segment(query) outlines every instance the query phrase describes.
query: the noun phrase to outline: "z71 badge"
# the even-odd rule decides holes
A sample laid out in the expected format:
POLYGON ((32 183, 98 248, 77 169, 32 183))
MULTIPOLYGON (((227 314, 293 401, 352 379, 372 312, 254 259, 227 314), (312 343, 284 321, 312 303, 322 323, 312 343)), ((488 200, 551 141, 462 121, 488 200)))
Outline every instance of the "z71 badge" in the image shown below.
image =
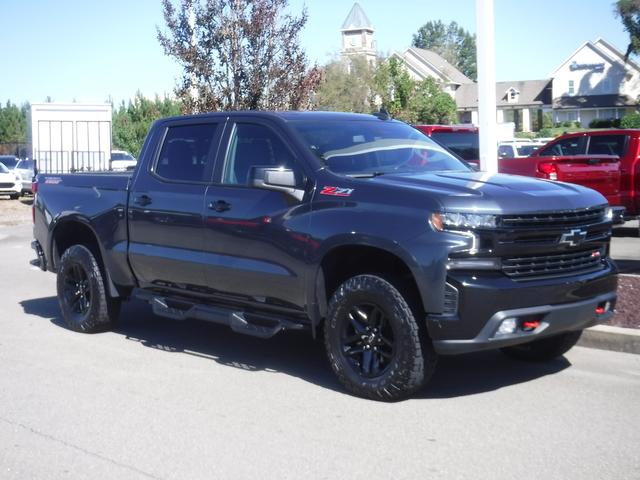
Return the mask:
POLYGON ((347 188, 343 188, 331 186, 325 186, 320 192, 321 195, 327 195, 334 196, 347 197, 351 195, 354 189, 347 188))

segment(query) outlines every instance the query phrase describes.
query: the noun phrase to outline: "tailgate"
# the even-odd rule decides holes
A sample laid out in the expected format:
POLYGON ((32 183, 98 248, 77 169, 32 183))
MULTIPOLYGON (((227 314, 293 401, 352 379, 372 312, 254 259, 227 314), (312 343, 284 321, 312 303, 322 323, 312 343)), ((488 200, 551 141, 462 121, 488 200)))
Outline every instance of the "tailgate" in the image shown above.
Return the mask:
POLYGON ((591 188, 599 192, 606 197, 610 204, 614 205, 619 204, 620 186, 620 164, 618 156, 604 155, 579 155, 575 156, 551 157, 556 163, 558 180, 561 181, 577 184, 591 188))

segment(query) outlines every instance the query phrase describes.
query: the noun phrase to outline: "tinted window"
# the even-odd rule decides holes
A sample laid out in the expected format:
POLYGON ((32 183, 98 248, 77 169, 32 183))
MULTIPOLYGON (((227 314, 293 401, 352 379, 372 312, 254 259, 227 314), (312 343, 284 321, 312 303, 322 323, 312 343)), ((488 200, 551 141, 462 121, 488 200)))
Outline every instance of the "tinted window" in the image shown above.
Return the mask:
POLYGON ((625 135, 595 135, 590 137, 588 153, 593 155, 600 154, 623 156, 625 152, 626 140, 625 135))
POLYGON ((498 156, 501 158, 511 158, 515 155, 513 155, 513 150, 511 145, 500 145, 498 149, 498 156))
POLYGON ((439 143, 443 145, 465 160, 479 160, 479 137, 477 132, 435 132, 430 136, 439 143))
POLYGON ((209 163, 211 159, 209 154, 212 142, 215 136, 217 124, 201 124, 199 125, 188 125, 169 127, 155 169, 157 175, 170 180, 200 182, 210 180, 205 177, 209 163))
POLYGON ((249 185, 252 167, 281 167, 294 169, 294 161, 292 155, 280 138, 269 128, 261 125, 253 124, 237 124, 230 144, 223 174, 223 184, 249 185))
POLYGON ((114 160, 134 160, 133 156, 127 153, 112 153, 111 155, 111 159, 114 160))
POLYGON ((519 156, 528 156, 535 152, 538 148, 538 146, 534 145, 526 145, 522 146, 516 146, 516 150, 517 150, 519 156))
POLYGON ((561 140, 546 148, 540 152, 540 156, 563 156, 582 155, 586 153, 586 143, 587 137, 583 136, 578 137, 574 137, 561 140))
POLYGON ((10 173, 6 166, 2 163, 0 163, 0 173, 10 173))
POLYGON ((341 121, 307 122, 292 122, 293 127, 300 133, 311 151, 321 159, 332 172, 350 175, 360 175, 388 173, 442 171, 468 171, 467 167, 436 143, 417 130, 403 123, 397 122, 347 120, 341 121))

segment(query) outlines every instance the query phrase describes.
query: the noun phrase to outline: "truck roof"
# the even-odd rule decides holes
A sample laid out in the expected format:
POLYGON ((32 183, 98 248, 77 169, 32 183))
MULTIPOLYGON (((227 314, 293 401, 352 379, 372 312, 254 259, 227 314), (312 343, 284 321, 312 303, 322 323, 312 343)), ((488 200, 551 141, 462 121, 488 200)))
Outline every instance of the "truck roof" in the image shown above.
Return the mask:
POLYGON ((247 116, 259 118, 278 118, 287 121, 311 120, 322 121, 334 121, 338 120, 345 121, 380 121, 380 118, 372 114, 365 114, 341 112, 317 111, 267 111, 248 110, 244 111, 213 112, 193 115, 168 117, 160 121, 168 121, 195 118, 235 117, 240 116, 246 117, 247 116))

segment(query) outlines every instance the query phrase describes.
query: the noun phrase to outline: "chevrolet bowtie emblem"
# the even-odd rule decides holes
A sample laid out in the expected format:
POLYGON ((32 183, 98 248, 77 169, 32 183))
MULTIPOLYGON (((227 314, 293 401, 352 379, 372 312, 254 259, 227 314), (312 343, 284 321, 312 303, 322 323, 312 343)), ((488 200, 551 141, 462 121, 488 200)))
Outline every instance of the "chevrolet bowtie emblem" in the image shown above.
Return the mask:
POLYGON ((561 244, 567 244, 572 247, 579 245, 584 242, 587 236, 587 232, 583 230, 577 229, 572 229, 571 231, 562 235, 559 242, 561 244))

